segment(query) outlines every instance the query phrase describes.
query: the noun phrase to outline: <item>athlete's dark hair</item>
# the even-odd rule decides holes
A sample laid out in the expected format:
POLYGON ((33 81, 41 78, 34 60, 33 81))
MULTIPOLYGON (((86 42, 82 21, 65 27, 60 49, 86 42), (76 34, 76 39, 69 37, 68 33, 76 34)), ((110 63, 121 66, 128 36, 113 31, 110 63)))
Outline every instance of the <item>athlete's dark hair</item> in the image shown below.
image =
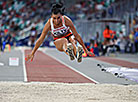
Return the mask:
POLYGON ((58 14, 59 13, 63 15, 64 15, 64 13, 65 7, 63 7, 63 3, 56 3, 52 5, 51 13, 52 12, 54 14, 58 14))

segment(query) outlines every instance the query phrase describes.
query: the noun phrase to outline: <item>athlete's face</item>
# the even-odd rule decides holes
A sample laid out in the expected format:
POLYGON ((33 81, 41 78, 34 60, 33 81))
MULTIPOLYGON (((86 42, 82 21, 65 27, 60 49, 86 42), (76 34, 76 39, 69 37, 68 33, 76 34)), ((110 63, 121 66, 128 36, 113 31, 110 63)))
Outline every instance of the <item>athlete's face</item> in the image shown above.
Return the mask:
POLYGON ((53 21, 55 25, 59 25, 61 22, 61 16, 63 16, 59 13, 57 14, 52 14, 53 21))

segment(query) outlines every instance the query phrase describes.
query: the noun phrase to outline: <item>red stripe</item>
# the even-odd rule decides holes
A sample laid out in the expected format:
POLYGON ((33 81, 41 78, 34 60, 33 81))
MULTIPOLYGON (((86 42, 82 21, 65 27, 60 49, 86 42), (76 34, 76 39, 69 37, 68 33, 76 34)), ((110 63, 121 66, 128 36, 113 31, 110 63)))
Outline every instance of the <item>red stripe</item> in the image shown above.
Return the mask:
POLYGON ((103 57, 95 57, 95 59, 109 63, 117 65, 124 67, 133 68, 138 68, 138 63, 135 63, 123 60, 119 59, 112 58, 101 56, 103 57))

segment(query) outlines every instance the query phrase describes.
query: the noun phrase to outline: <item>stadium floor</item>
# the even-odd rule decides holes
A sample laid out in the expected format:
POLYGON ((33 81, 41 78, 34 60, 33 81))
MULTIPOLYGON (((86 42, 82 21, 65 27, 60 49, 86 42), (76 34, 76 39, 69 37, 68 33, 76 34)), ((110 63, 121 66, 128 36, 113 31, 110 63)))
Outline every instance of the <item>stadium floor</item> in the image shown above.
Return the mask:
POLYGON ((54 48, 40 48, 39 52, 38 50, 35 56, 34 61, 30 62, 25 62, 25 56, 31 51, 30 48, 21 47, 19 48, 14 49, 16 50, 11 50, 11 52, 7 52, 1 53, 0 58, 0 81, 14 81, 33 82, 53 82, 72 83, 100 83, 119 84, 137 84, 136 82, 122 78, 118 78, 113 75, 109 73, 102 72, 100 68, 96 66, 98 65, 96 64, 103 64, 106 66, 119 67, 121 66, 131 68, 138 68, 138 55, 126 54, 120 54, 116 57, 89 57, 83 58, 83 62, 79 63, 75 60, 74 61, 70 61, 68 57, 63 53, 58 51, 54 48), (19 65, 17 66, 10 66, 9 63, 9 58, 10 58, 13 57, 19 58, 19 65))

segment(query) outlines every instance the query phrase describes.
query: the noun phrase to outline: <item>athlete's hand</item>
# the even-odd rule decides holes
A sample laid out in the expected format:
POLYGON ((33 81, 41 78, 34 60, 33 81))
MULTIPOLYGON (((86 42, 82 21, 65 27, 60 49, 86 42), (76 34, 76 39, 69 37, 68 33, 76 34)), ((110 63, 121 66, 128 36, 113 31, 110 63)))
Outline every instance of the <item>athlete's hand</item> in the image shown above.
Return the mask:
POLYGON ((30 54, 26 56, 25 60, 28 61, 30 60, 33 61, 34 55, 35 54, 30 54))
POLYGON ((89 51, 88 50, 87 55, 91 56, 95 56, 95 54, 89 51))

